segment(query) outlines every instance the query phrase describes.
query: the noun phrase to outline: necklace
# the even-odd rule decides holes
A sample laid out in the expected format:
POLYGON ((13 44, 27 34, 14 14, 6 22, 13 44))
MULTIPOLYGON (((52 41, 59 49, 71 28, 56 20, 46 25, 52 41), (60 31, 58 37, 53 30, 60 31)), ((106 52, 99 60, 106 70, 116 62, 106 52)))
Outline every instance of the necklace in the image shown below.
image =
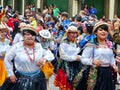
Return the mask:
POLYGON ((33 55, 33 59, 31 58, 29 54, 27 49, 26 48, 24 44, 24 49, 27 56, 31 62, 34 62, 35 58, 35 55, 34 44, 32 48, 33 55))
POLYGON ((107 44, 99 44, 99 46, 97 47, 104 48, 108 48, 107 44))

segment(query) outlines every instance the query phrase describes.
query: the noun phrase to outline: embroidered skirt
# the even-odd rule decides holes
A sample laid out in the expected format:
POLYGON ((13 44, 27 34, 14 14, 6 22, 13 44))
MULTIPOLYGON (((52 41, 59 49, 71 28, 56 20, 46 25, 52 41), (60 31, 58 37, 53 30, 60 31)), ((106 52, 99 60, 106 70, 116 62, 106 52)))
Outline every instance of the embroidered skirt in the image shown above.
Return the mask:
POLYGON ((27 76, 22 74, 18 72, 15 73, 17 74, 15 74, 17 78, 17 82, 14 84, 11 82, 9 78, 8 78, 1 88, 1 90, 47 90, 46 87, 46 80, 44 75, 42 71, 40 72, 36 75, 32 76, 27 76))
MULTIPOLYGON (((75 90, 87 90, 87 85, 89 85, 87 84, 87 80, 88 80, 89 72, 90 72, 90 68, 91 66, 83 66, 82 70, 79 72, 79 75, 77 76, 78 77, 77 79, 78 79, 78 82, 74 85, 75 90), (79 77, 78 76, 79 76, 79 77)), ((75 77, 76 80, 76 77, 75 77)))
POLYGON ((7 77, 7 73, 4 65, 4 60, 0 60, 0 86, 4 83, 7 77))
POLYGON ((72 83, 74 78, 81 69, 82 68, 82 64, 81 63, 76 61, 72 62, 69 62, 62 60, 58 63, 58 68, 54 82, 54 85, 60 88, 60 90, 73 90, 73 88, 72 83))

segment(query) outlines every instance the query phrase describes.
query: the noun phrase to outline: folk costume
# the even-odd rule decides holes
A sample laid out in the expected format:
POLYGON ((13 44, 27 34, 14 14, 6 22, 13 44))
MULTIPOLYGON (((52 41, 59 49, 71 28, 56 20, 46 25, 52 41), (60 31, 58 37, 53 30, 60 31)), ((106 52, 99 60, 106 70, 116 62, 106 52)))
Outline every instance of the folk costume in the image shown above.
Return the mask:
MULTIPOLYGON (((58 68, 54 82, 55 86, 56 86, 60 88, 60 90, 73 90, 73 86, 72 83, 74 78, 81 69, 82 68, 82 64, 78 61, 76 61, 76 57, 80 51, 80 49, 77 45, 76 42, 71 42, 67 37, 60 45, 59 50, 60 58, 58 62, 58 65, 57 70, 58 68)), ((69 30, 73 30, 74 33, 76 31, 74 30, 78 30, 73 27, 75 26, 70 26, 68 29, 68 33, 69 31, 69 30)))
MULTIPOLYGON (((90 82, 93 83, 94 86, 90 87, 94 89, 90 89, 93 90, 115 90, 114 84, 113 81, 112 73, 111 68, 112 65, 115 65, 114 53, 113 53, 112 49, 105 45, 99 45, 94 47, 93 46, 86 47, 83 52, 81 59, 81 62, 86 65, 89 65, 94 67, 92 56, 92 53, 94 53, 94 59, 98 60, 102 60, 102 65, 100 67, 96 67, 97 72, 93 75, 97 75, 93 77, 96 77, 94 81, 95 82, 90 82), (93 49, 94 48, 94 51, 93 49)), ((88 78, 89 80, 89 77, 88 78)), ((89 85, 88 86, 89 88, 89 85)))
POLYGON ((92 44, 86 47, 83 52, 82 54, 81 61, 84 65, 88 65, 90 70, 88 74, 88 78, 87 83, 88 85, 86 90, 115 90, 114 82, 113 80, 111 67, 114 67, 112 68, 116 69, 116 62, 114 56, 114 54, 112 48, 112 43, 106 39, 108 31, 108 26, 107 24, 102 22, 103 23, 97 23, 94 27, 93 32, 98 34, 97 35, 96 39, 95 37, 94 39, 94 44, 92 44), (95 60, 101 62, 103 62, 98 66, 97 67, 95 63, 94 63, 95 60), (105 44, 98 42, 98 38, 101 39, 101 36, 104 43, 105 44), (104 32, 104 37, 103 35, 104 32))
POLYGON ((6 39, 5 38, 4 42, 1 42, 0 40, 0 73, 1 71, 0 78, 0 86, 2 86, 2 85, 6 79, 7 77, 7 72, 4 65, 4 59, 7 49, 8 51, 10 40, 6 39))
POLYGON ((7 30, 8 30, 5 24, 3 24, 2 20, 5 13, 5 12, 4 8, 2 11, 1 9, 0 16, 0 88, 4 82, 5 81, 7 77, 7 73, 4 65, 4 59, 6 52, 7 51, 9 47, 10 42, 9 38, 8 40, 6 35, 8 34, 7 30))
MULTIPOLYGON (((34 43, 33 47, 32 49, 25 46, 24 42, 25 41, 14 44, 6 55, 5 58, 5 65, 8 73, 8 77, 14 76, 15 75, 17 79, 15 83, 10 82, 9 79, 9 77, 3 85, 1 90, 47 90, 46 87, 46 80, 44 74, 40 69, 40 68, 37 64, 37 63, 40 59, 44 57, 45 58, 49 61, 53 60, 54 58, 53 54, 48 50, 44 50, 40 44, 35 42, 34 43), (13 65, 11 61, 13 60, 14 62, 14 66, 13 65), (14 70, 13 71, 13 66, 14 68, 14 70)), ((36 31, 32 28, 31 28, 26 27, 22 29, 22 32, 26 33, 30 31, 30 32, 34 32, 35 36, 36 35, 36 31)))

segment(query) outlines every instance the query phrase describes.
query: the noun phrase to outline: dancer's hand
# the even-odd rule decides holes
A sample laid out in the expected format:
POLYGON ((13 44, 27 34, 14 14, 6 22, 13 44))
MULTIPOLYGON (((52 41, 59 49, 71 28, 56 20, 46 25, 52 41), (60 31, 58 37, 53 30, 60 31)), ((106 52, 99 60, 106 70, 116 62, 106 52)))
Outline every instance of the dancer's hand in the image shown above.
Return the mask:
POLYGON ((12 83, 16 83, 17 78, 16 77, 15 75, 11 76, 10 75, 10 79, 12 83))
POLYGON ((76 57, 76 61, 80 61, 80 55, 77 55, 76 57))
POLYGON ((101 66, 102 65, 102 61, 98 60, 94 60, 93 63, 94 64, 97 66, 101 66))
POLYGON ((118 67, 115 65, 113 65, 113 67, 116 73, 117 71, 118 73, 118 67))
POLYGON ((37 66, 42 67, 43 63, 44 65, 47 60, 46 58, 42 58, 37 62, 37 66))
POLYGON ((120 63, 120 57, 116 56, 115 61, 116 59, 117 63, 120 63))

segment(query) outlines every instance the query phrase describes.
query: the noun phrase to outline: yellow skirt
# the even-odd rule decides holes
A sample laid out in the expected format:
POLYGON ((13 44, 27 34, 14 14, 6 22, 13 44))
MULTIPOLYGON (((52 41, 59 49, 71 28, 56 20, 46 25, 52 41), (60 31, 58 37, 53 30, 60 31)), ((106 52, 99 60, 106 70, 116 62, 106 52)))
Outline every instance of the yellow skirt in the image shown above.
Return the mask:
POLYGON ((0 58, 0 86, 3 84, 7 77, 7 72, 4 65, 4 60, 1 60, 0 58))

